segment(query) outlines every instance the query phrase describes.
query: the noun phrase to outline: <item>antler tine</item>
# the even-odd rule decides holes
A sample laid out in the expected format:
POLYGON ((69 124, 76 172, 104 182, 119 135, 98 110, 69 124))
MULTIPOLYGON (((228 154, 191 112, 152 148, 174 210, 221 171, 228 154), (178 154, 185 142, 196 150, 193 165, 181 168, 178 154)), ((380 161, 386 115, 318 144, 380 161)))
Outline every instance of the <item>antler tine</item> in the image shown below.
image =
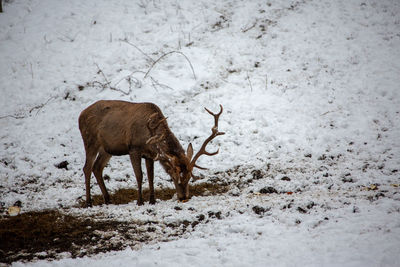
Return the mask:
POLYGON ((196 164, 194 164, 194 167, 204 170, 208 170, 208 168, 206 168, 199 166, 196 164))
POLYGON ((214 127, 218 128, 218 123, 219 117, 222 113, 223 111, 223 107, 220 103, 220 112, 216 114, 211 111, 205 107, 204 109, 211 115, 214 117, 215 126, 214 127))
POLYGON ((218 150, 214 152, 210 152, 206 151, 206 147, 211 140, 220 135, 224 135, 226 133, 222 132, 218 132, 218 123, 219 117, 222 113, 223 112, 223 108, 221 104, 220 105, 220 112, 216 114, 210 111, 209 109, 205 108, 206 111, 214 117, 214 125, 212 128, 212 132, 210 136, 205 140, 200 149, 197 153, 193 158, 191 162, 191 164, 192 168, 196 167, 200 169, 207 169, 196 165, 196 163, 197 159, 202 155, 204 154, 208 156, 213 156, 219 153, 219 148, 218 150))

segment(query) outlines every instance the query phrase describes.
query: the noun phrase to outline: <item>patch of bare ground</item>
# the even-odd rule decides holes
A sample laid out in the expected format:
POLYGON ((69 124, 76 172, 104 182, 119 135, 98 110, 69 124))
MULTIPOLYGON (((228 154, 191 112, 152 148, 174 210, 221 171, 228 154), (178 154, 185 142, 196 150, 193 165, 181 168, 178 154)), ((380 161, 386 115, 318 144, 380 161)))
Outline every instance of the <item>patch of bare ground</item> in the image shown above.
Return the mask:
MULTIPOLYGON (((125 231, 136 226, 114 221, 95 221, 91 218, 83 218, 64 214, 56 210, 49 210, 37 212, 27 212, 14 217, 4 218, 0 220, 0 262, 6 263, 10 263, 17 260, 29 260, 33 259, 56 258, 56 255, 63 252, 69 252, 72 257, 81 256, 85 255, 83 248, 107 241, 112 236, 98 236, 99 231, 106 232, 111 230, 118 231, 125 231)), ((110 243, 110 245, 97 247, 96 252, 121 249, 123 245, 110 243)))
MULTIPOLYGON (((28 261, 38 259, 57 259, 66 253, 72 257, 79 257, 110 251, 121 250, 129 246, 133 248, 152 241, 166 241, 177 238, 182 235, 185 231, 194 229, 200 223, 208 223, 204 215, 199 215, 192 221, 184 220, 166 224, 158 221, 138 221, 122 222, 110 219, 98 220, 89 216, 66 214, 67 210, 46 210, 35 212, 27 212, 13 217, 7 216, 0 219, 0 262, 8 264, 17 261, 28 261)), ((224 186, 206 183, 201 183, 191 186, 191 196, 197 196, 222 194, 228 191, 228 187, 224 186)), ((137 189, 131 189, 121 189, 114 192, 111 196, 114 204, 126 204, 137 199, 137 189)), ((175 189, 165 188, 156 190, 156 197, 162 201, 171 199, 175 193, 175 189)), ((95 195, 94 200, 94 205, 103 205, 102 195, 95 195)), ((145 190, 144 195, 145 199, 149 199, 149 191, 145 190)), ((214 218, 212 214, 207 217, 214 218)), ((82 201, 79 205, 83 205, 82 201)))
MULTIPOLYGON (((198 183, 190 186, 190 193, 191 197, 196 196, 203 196, 216 195, 225 193, 229 190, 228 185, 222 185, 210 183, 198 183)), ((138 190, 134 187, 132 188, 125 188, 117 190, 110 194, 111 200, 112 203, 117 205, 122 204, 126 204, 133 201, 137 200, 138 196, 138 190)), ((157 200, 161 200, 163 201, 172 199, 176 191, 174 188, 156 188, 155 191, 155 196, 157 200)), ((103 195, 93 195, 92 198, 93 205, 100 205, 104 204, 103 195)), ((150 193, 149 189, 143 189, 143 197, 145 201, 149 201, 150 193)), ((82 200, 78 202, 80 207, 84 207, 85 202, 86 201, 82 200)))

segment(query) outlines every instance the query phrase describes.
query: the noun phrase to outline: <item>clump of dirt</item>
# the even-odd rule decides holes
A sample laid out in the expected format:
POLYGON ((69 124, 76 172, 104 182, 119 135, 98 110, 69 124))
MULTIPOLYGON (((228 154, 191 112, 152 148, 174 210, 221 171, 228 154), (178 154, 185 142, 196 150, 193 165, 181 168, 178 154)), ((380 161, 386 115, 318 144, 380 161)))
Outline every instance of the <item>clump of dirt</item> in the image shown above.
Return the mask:
MULTIPOLYGON (((217 195, 225 193, 230 189, 227 185, 223 185, 208 183, 198 183, 200 184, 190 185, 190 196, 204 196, 217 195)), ((111 200, 112 203, 117 205, 122 204, 126 204, 133 201, 137 200, 138 196, 138 192, 137 188, 131 188, 127 189, 123 188, 125 189, 120 189, 110 194, 111 200)), ((155 195, 156 199, 164 201, 172 199, 176 191, 174 188, 164 188, 160 189, 156 188, 155 191, 155 195)), ((92 204, 96 206, 104 204, 103 195, 93 195, 92 198, 92 204)), ((145 188, 142 192, 144 200, 148 201, 150 197, 150 190, 145 188)), ((78 202, 80 207, 84 207, 86 201, 82 200, 78 202)))
POLYGON ((270 186, 266 187, 265 187, 259 190, 261 191, 258 191, 262 194, 269 194, 278 193, 278 191, 274 188, 270 186))
POLYGON ((257 214, 259 215, 263 215, 266 212, 270 211, 272 209, 269 207, 263 207, 259 206, 255 205, 257 206, 253 206, 252 210, 257 214))

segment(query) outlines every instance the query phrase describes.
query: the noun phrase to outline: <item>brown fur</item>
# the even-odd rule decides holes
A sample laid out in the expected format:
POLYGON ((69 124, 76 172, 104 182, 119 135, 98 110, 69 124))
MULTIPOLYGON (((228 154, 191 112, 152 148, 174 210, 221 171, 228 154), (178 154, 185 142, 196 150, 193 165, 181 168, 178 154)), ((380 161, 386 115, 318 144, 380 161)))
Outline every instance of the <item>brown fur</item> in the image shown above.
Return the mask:
POLYGON ((169 128, 164 116, 157 105, 150 103, 132 103, 124 101, 108 100, 101 100, 84 109, 79 117, 79 127, 83 139, 86 155, 86 160, 83 170, 85 176, 86 196, 86 205, 91 207, 90 181, 92 171, 100 187, 106 204, 110 203, 110 197, 105 186, 102 174, 104 168, 112 156, 129 155, 138 185, 138 205, 143 205, 142 188, 142 175, 141 161, 143 157, 145 160, 150 190, 150 203, 155 204, 153 180, 154 180, 154 161, 159 160, 161 164, 174 182, 179 200, 186 200, 190 197, 188 183, 192 175, 192 170, 198 157, 202 154, 211 154, 204 151, 205 147, 210 140, 216 136, 210 136, 203 145, 202 150, 195 156, 195 160, 191 162, 193 150, 190 143, 186 154, 179 142, 169 128))

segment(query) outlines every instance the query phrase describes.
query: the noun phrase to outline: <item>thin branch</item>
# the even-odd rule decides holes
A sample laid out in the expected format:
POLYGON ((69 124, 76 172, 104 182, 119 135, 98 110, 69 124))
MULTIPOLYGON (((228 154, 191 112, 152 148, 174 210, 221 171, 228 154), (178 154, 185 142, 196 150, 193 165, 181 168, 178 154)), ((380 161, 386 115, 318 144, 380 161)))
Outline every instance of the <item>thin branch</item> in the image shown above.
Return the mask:
POLYGON ((253 28, 257 25, 258 20, 256 20, 253 24, 253 25, 247 28, 243 29, 242 30, 243 33, 245 33, 253 28))
MULTIPOLYGON (((67 35, 60 32, 56 32, 59 34, 63 36, 69 40, 69 42, 74 42, 76 38, 80 32, 79 31, 75 34, 74 38, 73 36, 72 38, 67 35)), ((59 37, 58 37, 59 40, 66 42, 67 41, 63 39, 59 37)))
POLYGON ((333 113, 341 111, 342 109, 340 106, 338 109, 334 110, 327 111, 321 114, 320 115, 320 116, 324 116, 330 113, 333 113))
POLYGON ((177 53, 185 57, 185 58, 188 62, 192 71, 194 79, 196 80, 197 79, 192 65, 190 61, 186 55, 179 51, 172 51, 164 54, 155 61, 153 63, 148 70, 145 75, 144 78, 145 79, 148 75, 152 69, 155 65, 156 64, 162 59, 167 56, 174 53, 177 53))
POLYGON ((248 71, 246 72, 247 74, 247 79, 252 93, 253 89, 252 84, 249 76, 248 71))
POLYGON ((27 117, 24 115, 4 115, 6 116, 1 116, 0 119, 8 118, 9 117, 16 119, 22 119, 27 117))
POLYGON ((44 103, 36 106, 30 109, 29 112, 30 113, 36 109, 37 109, 36 116, 39 113, 40 109, 41 109, 46 105, 53 99, 55 99, 55 97, 53 96, 51 97, 44 103))
POLYGON ((155 83, 157 82, 153 79, 155 78, 149 77, 151 78, 152 86, 155 90, 157 93, 158 91, 156 85, 158 85, 158 83, 155 83))
MULTIPOLYGON (((37 111, 35 115, 37 115, 41 109, 51 101, 51 100, 57 98, 53 96, 46 101, 46 102, 33 107, 29 110, 28 114, 31 114, 34 110, 38 110, 37 111)), ((17 114, 11 115, 12 114, 8 115, 0 116, 0 119, 8 118, 8 117, 16 119, 23 119, 27 117, 27 114, 17 114)))
POLYGON ((336 110, 330 110, 332 111, 327 111, 321 114, 320 115, 320 116, 324 116, 330 113, 333 113, 338 111, 336 110))
POLYGON ((112 90, 120 92, 124 94, 125 95, 130 95, 131 91, 132 93, 132 88, 129 88, 129 91, 127 92, 124 91, 115 87, 113 87, 111 86, 111 82, 109 82, 106 76, 97 63, 93 63, 97 66, 98 69, 98 73, 101 73, 103 77, 106 82, 107 83, 103 84, 99 82, 96 81, 91 84, 94 84, 95 82, 100 84, 101 86, 102 84, 103 89, 107 87, 108 86, 110 90, 112 90))
POLYGON ((95 65, 96 65, 98 69, 98 73, 101 73, 103 77, 106 82, 106 85, 110 85, 110 83, 107 78, 103 71, 102 70, 96 62, 95 65))
MULTIPOLYGON (((146 72, 137 70, 135 71, 134 71, 128 75, 122 78, 117 82, 115 84, 116 87, 120 82, 129 77, 132 77, 133 74, 137 73, 141 73, 146 74, 144 73, 146 72)), ((139 80, 137 78, 133 77, 133 78, 135 78, 138 82, 139 84, 139 80)))
POLYGON ((159 83, 158 81, 151 76, 150 77, 150 78, 152 82, 153 87, 158 93, 158 91, 155 86, 156 85, 162 88, 167 88, 173 91, 174 91, 174 88, 171 87, 167 85, 159 83))
POLYGON ((120 39, 120 41, 124 42, 132 46, 138 50, 140 52, 154 63, 155 62, 153 58, 152 58, 138 47, 135 45, 131 43, 125 38, 126 39, 120 39))

